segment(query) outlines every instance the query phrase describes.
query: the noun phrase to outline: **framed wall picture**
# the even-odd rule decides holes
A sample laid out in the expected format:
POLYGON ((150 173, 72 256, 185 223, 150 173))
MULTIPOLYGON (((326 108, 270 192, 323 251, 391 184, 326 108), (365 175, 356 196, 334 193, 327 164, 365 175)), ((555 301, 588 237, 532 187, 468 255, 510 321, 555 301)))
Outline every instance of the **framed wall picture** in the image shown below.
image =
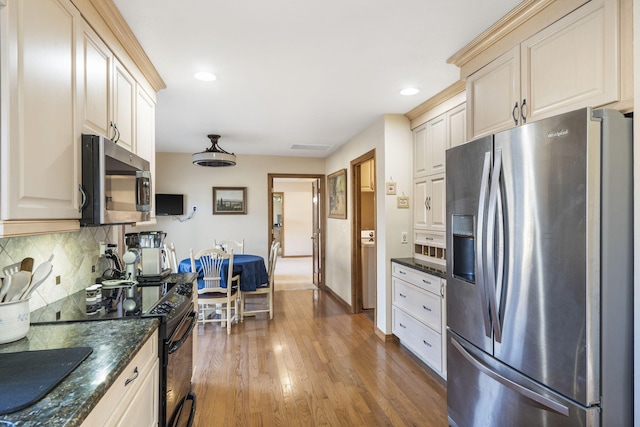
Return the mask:
POLYGON ((213 187, 213 214, 247 214, 247 209, 246 194, 247 190, 246 187, 213 187))
POLYGON ((329 211, 328 218, 347 219, 347 189, 346 182, 347 178, 346 173, 346 169, 343 169, 329 175, 328 178, 329 211))

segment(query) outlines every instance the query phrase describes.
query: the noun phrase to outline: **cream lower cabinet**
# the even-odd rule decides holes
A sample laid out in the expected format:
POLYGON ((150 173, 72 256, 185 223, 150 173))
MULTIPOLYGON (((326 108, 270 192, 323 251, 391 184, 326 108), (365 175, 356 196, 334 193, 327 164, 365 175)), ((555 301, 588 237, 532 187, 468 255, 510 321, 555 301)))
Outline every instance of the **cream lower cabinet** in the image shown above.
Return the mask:
MULTIPOLYGON (((80 115, 82 67, 76 67, 76 54, 81 51, 81 15, 69 0, 21 0, 8 2, 5 7, 0 8, 0 82, 0 126, 2 130, 0 146, 0 195, 1 199, 0 216, 2 220, 48 220, 81 218, 79 185, 81 173, 80 149, 81 125, 80 115)), ((3 223, 1 234, 6 234, 3 223)), ((55 227, 44 231, 57 231, 55 227)))
POLYGON ((589 106, 593 107, 602 106, 620 100, 620 68, 618 10, 618 0, 593 0, 524 41, 467 78, 467 115, 469 139, 475 138, 569 111, 589 106))
POLYGON ((424 229, 433 231, 444 232, 446 229, 446 194, 445 173, 440 174, 431 175, 414 180, 414 229, 424 229))
POLYGON ((128 426, 157 427, 159 411, 159 370, 158 347, 158 336, 156 331, 146 342, 83 422, 81 427, 109 427, 113 426, 124 427, 128 426))
POLYGON ((403 265, 393 262, 392 267, 392 332, 399 338, 400 342, 413 352, 441 376, 446 379, 446 316, 445 281, 437 277, 403 265))

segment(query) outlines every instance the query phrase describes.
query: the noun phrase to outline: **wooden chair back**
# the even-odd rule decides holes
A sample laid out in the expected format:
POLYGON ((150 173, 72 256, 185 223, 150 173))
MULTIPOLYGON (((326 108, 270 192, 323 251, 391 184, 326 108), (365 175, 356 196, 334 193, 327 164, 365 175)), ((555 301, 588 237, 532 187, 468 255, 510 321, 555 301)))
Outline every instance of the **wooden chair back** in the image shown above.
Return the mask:
POLYGON ((214 239, 214 247, 219 248, 226 252, 232 251, 236 254, 244 254, 244 238, 238 241, 234 240, 218 240, 220 241, 214 239))

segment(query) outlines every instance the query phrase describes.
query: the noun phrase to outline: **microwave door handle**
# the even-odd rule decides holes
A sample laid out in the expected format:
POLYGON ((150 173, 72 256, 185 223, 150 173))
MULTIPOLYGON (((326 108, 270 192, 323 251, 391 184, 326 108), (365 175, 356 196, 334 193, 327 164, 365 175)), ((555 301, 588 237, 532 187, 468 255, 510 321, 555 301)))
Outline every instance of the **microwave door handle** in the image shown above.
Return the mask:
POLYGON ((81 204, 79 207, 78 212, 82 212, 87 202, 87 196, 86 192, 82 186, 83 185, 79 185, 78 187, 82 197, 81 204))
POLYGON ((492 329, 489 314, 486 285, 486 281, 484 268, 485 264, 484 249, 484 232, 485 212, 487 196, 487 190, 489 179, 491 156, 491 152, 486 152, 484 158, 483 168, 479 198, 476 231, 477 238, 476 241, 476 280, 481 291, 482 303, 482 308, 485 330, 485 335, 490 338, 492 329))
POLYGON ((148 211, 150 207, 150 172, 144 171, 137 171, 136 174, 136 211, 148 211))
POLYGON ((488 285, 487 285, 492 321, 494 332, 494 337, 497 342, 501 342, 502 337, 501 328, 497 307, 496 292, 496 287, 497 283, 496 279, 495 252, 495 231, 498 201, 499 182, 502 166, 502 150, 495 150, 495 154, 494 167, 492 173, 491 185, 489 199, 487 226, 487 269, 488 285))

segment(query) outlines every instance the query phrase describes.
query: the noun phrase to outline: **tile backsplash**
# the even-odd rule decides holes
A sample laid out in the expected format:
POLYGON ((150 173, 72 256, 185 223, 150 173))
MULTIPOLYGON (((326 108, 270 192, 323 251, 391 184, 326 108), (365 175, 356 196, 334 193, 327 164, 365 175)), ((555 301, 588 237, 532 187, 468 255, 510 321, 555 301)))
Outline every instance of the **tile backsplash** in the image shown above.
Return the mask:
POLYGON ((34 261, 34 270, 41 263, 47 260, 53 254, 53 270, 51 274, 32 296, 30 303, 30 311, 35 310, 45 305, 66 297, 85 288, 94 282, 95 275, 92 271, 92 267, 95 263, 99 254, 99 242, 112 243, 112 226, 82 227, 78 232, 7 238, 0 238, 0 270, 6 266, 20 261, 26 257, 32 257, 34 261), (59 275, 61 284, 56 285, 56 279, 59 275))

